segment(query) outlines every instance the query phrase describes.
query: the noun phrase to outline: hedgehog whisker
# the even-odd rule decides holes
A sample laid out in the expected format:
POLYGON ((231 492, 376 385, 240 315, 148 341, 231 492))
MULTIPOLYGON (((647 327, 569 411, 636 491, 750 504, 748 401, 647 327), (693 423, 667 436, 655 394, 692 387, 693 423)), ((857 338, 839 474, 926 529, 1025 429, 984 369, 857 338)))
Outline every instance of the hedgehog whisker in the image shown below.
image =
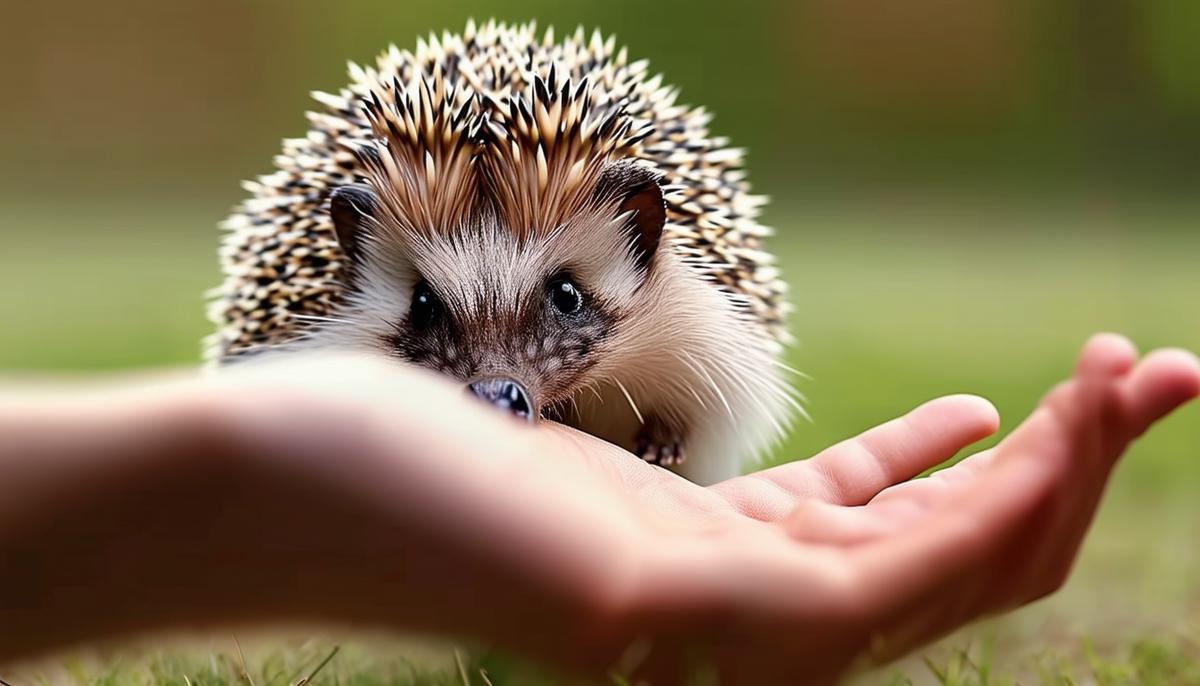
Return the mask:
MULTIPOLYGON (((714 371, 723 378, 739 386, 750 400, 760 411, 765 416, 770 417, 773 426, 778 433, 784 433, 783 427, 765 405, 756 390, 747 382, 747 378, 754 381, 756 386, 762 390, 770 390, 770 384, 765 383, 757 374, 751 373, 747 374, 744 368, 736 368, 731 370, 721 365, 714 365, 714 371)), ((737 359, 733 357, 729 359, 737 359)))
POLYGON ((637 418, 640 424, 645 424, 645 420, 640 410, 637 406, 629 392, 619 379, 615 377, 611 377, 616 386, 621 390, 637 418))
POLYGON ((811 417, 803 404, 806 400, 805 396, 790 385, 772 376, 766 376, 760 372, 749 374, 759 388, 761 388, 785 403, 808 421, 811 421, 811 417))
POLYGON ((700 395, 691 384, 681 382, 679 385, 691 395, 702 409, 707 410, 709 405, 704 401, 700 395))
POLYGON ((687 365, 704 378, 724 407, 731 420, 736 421, 736 416, 727 398, 713 378, 704 367, 697 362, 686 350, 680 349, 676 353, 683 355, 686 361, 690 359, 691 363, 687 365))
MULTIPOLYGON (((681 380, 676 383, 692 395, 702 409, 708 409, 708 405, 702 398, 692 385, 681 380)), ((699 375, 694 366, 685 359, 676 354, 676 359, 692 370, 693 374, 699 375)))
POLYGON ((802 372, 780 360, 772 358, 771 360, 771 364, 789 373, 808 381, 812 381, 813 377, 806 373, 802 372))
POLYGON ((601 405, 602 407, 605 401, 603 395, 599 391, 595 382, 589 382, 588 388, 595 396, 601 405))

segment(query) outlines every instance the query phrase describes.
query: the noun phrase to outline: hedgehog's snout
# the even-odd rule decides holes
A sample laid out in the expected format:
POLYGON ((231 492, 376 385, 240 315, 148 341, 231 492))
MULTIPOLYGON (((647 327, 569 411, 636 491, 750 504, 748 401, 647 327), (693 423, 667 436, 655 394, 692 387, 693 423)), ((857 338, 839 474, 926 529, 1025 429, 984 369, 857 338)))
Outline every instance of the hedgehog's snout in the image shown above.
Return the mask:
POLYGON ((472 394, 481 399, 513 414, 521 419, 532 422, 535 417, 530 397, 524 386, 515 380, 503 378, 498 378, 473 382, 468 385, 467 390, 472 394))

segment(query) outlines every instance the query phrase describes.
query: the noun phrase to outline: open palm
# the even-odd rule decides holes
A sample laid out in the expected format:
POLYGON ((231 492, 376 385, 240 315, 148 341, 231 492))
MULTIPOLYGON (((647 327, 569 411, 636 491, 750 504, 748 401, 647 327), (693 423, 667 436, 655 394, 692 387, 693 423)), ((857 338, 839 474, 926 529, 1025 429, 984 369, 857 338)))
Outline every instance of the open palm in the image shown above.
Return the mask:
POLYGON ((977 618, 1025 604, 1058 588, 1065 580, 1111 470, 1129 442, 1178 405, 1200 392, 1200 372, 1192 355, 1174 350, 1155 351, 1139 364, 1133 346, 1118 336, 1098 336, 1086 346, 1073 377, 1053 390, 1030 417, 998 445, 925 479, 912 478, 996 430, 999 418, 988 402, 969 396, 943 397, 807 460, 748 474, 705 489, 573 433, 562 436, 581 449, 592 470, 620 483, 648 531, 646 556, 629 603, 631 629, 620 636, 643 639, 618 668, 649 677, 652 683, 669 683, 697 670, 714 670, 724 683, 809 683, 835 679, 860 656, 885 661, 977 618))

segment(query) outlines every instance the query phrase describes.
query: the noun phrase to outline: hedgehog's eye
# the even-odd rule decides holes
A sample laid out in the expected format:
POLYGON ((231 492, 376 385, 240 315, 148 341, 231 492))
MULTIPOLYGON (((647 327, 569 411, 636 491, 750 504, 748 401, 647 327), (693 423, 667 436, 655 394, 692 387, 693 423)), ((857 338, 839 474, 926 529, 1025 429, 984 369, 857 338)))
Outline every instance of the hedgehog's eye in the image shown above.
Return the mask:
POLYGON ((418 329, 426 328, 434 323, 440 315, 441 309, 440 301, 427 282, 421 280, 414 289, 411 307, 408 319, 411 326, 418 329))
POLYGON ((575 314, 580 310, 582 303, 582 295, 579 289, 567 275, 558 275, 548 283, 548 297, 553 306, 560 312, 564 314, 575 314))

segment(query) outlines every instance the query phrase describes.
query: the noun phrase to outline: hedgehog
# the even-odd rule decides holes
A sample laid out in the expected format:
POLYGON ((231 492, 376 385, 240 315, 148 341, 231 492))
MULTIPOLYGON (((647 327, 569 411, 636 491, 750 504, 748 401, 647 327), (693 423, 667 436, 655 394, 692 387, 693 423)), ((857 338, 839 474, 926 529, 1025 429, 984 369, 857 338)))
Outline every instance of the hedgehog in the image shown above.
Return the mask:
POLYGON ((208 341, 208 357, 222 365, 258 352, 324 348, 370 351, 447 375, 478 396, 520 417, 568 424, 703 484, 727 478, 779 438, 799 405, 780 357, 787 342, 785 286, 763 241, 772 231, 757 220, 766 198, 750 193, 741 151, 709 132, 706 110, 675 104, 679 93, 597 31, 556 41, 552 28, 539 35, 534 24, 510 25, 493 21, 418 41, 415 53, 390 46, 371 67, 349 63, 350 84, 336 93, 316 92, 306 137, 285 140, 273 172, 243 184, 250 195, 227 220, 220 255, 225 280, 214 292, 209 314, 218 329, 208 341))

